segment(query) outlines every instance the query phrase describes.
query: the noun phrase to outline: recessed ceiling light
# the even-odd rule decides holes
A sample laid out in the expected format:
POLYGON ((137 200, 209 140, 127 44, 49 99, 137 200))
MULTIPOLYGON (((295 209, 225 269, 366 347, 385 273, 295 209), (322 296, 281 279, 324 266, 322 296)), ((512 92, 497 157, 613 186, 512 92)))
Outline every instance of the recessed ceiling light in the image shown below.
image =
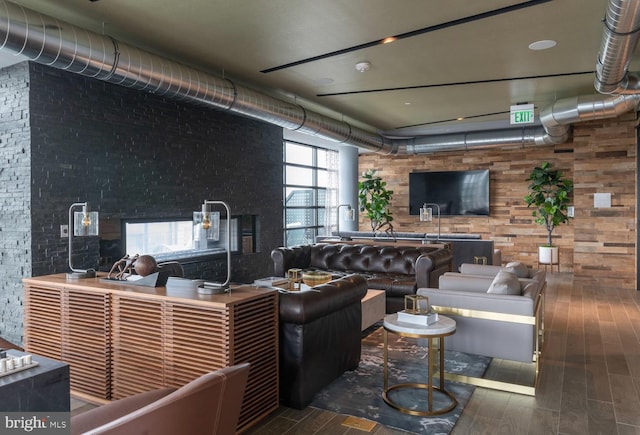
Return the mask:
POLYGON ((333 83, 335 81, 331 78, 326 77, 324 78, 319 78, 314 80, 314 84, 319 86, 323 86, 328 85, 333 83))
POLYGON ((397 38, 395 37, 387 37, 382 40, 382 43, 385 44, 393 42, 397 40, 397 38))
POLYGON ((528 48, 532 50, 543 50, 551 48, 555 46, 556 46, 556 41, 552 40, 540 40, 529 44, 528 48))
POLYGON ((371 63, 367 61, 362 61, 364 62, 358 62, 355 66, 356 70, 360 72, 364 72, 368 71, 371 67, 371 63))
POLYGON ((407 105, 408 106, 412 104, 412 103, 408 101, 403 103, 405 104, 403 105, 407 105))

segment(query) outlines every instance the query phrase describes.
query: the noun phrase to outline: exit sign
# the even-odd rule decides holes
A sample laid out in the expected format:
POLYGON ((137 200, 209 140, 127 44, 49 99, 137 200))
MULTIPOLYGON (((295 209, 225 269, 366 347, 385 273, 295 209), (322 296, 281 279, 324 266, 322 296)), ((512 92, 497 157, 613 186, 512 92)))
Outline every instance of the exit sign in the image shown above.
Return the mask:
POLYGON ((510 107, 510 124, 529 124, 534 123, 534 104, 523 104, 521 105, 515 105, 510 107))

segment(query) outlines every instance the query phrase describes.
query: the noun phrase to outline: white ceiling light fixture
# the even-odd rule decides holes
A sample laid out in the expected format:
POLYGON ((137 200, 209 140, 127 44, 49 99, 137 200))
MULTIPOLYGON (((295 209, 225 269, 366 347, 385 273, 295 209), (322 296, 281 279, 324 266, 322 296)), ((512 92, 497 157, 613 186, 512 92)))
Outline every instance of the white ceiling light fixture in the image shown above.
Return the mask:
POLYGON ((535 51, 544 50, 549 49, 556 46, 556 41, 552 40, 539 40, 529 44, 528 48, 535 51))
POLYGON ((325 86, 333 83, 335 81, 331 78, 326 77, 322 78, 319 78, 314 80, 313 83, 316 85, 321 86, 325 86))
POLYGON ((371 67, 371 63, 367 61, 364 61, 356 63, 355 67, 357 71, 362 73, 367 71, 370 70, 371 67))

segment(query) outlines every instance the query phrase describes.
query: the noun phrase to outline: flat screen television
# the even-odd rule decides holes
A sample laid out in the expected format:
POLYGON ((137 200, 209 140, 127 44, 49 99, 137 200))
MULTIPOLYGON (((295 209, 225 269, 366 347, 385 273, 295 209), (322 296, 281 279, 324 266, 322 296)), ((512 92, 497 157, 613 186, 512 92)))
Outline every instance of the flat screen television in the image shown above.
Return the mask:
POLYGON ((441 216, 489 216, 489 169, 485 170, 448 171, 426 172, 415 172, 409 174, 409 209, 410 215, 419 215, 419 209, 425 203, 435 203, 439 205, 441 216))

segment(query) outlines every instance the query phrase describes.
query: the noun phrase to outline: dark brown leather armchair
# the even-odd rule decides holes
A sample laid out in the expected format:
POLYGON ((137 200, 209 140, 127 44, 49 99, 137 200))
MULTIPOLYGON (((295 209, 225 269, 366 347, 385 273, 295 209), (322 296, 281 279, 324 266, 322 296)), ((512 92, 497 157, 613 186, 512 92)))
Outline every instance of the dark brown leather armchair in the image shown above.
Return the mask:
POLYGON ((361 353, 361 300, 367 292, 367 283, 365 278, 359 275, 352 275, 315 287, 312 291, 292 292, 281 294, 279 300, 280 324, 280 393, 281 403, 287 406, 299 409, 306 407, 312 400, 315 394, 342 374, 345 370, 355 370, 359 365, 361 353))
POLYGON ((166 388, 139 394, 115 401, 75 416, 71 420, 71 434, 132 435, 138 434, 161 435, 187 434, 194 435, 228 435, 235 434, 249 371, 249 363, 244 363, 205 374, 179 389, 166 388))

